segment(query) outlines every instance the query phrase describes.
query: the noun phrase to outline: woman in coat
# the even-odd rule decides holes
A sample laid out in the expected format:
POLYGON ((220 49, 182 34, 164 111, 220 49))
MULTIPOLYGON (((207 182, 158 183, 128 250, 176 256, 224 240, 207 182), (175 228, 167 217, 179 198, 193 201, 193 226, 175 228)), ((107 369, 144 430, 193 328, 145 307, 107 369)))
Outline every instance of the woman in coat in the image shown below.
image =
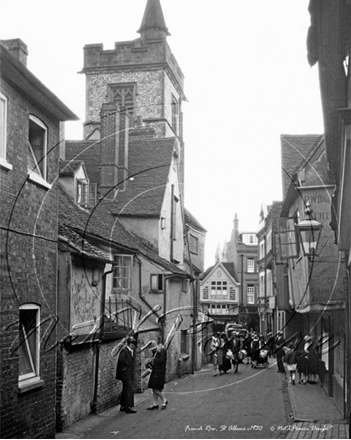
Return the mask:
POLYGON ((163 345, 160 343, 153 348, 154 355, 150 363, 151 363, 152 371, 149 379, 148 388, 151 388, 153 391, 153 405, 146 409, 150 410, 159 409, 158 398, 160 398, 162 402, 161 409, 166 409, 168 402, 164 395, 163 391, 165 380, 167 358, 166 351, 163 345))

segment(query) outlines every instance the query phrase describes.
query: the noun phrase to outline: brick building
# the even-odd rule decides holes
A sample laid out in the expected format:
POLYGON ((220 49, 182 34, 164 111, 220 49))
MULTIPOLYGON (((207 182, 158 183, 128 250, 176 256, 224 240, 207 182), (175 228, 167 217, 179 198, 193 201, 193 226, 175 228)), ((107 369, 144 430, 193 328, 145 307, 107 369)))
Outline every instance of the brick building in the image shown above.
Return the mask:
POLYGON ((58 217, 57 206, 58 198, 56 180, 58 173, 58 159, 62 138, 61 121, 78 119, 59 99, 36 78, 26 67, 27 47, 20 39, 2 41, 0 45, 0 138, 1 270, 1 341, 0 345, 1 373, 1 438, 54 438, 55 432, 57 290, 57 225, 58 217))
MULTIPOLYGON (((138 350, 150 340, 161 338, 167 349, 167 380, 200 368, 201 356, 197 349, 201 334, 197 327, 202 325, 196 311, 198 286, 195 280, 203 269, 205 230, 184 207, 184 145, 182 131, 183 76, 166 40, 168 34, 159 0, 148 0, 137 40, 115 43, 115 50, 104 50, 101 44, 84 47, 84 66, 82 71, 86 76, 86 116, 83 141, 66 141, 65 160, 61 162, 60 226, 63 241, 60 245, 59 263, 60 315, 64 320, 64 331, 61 336, 80 333, 74 341, 67 338, 61 349, 58 395, 58 429, 64 428, 93 410, 97 412, 119 402, 120 384, 115 378, 117 356, 113 355, 129 333, 137 333, 138 350), (91 367, 89 377, 78 365, 82 361, 91 367), (100 271, 96 284, 92 285, 94 273, 100 271), (85 377, 91 386, 80 386, 85 377), (103 252, 106 259, 98 261, 103 252), (78 188, 85 197, 79 197, 78 188), (81 405, 73 403, 77 398, 81 405), (119 313, 126 308, 129 312, 119 313)), ((138 391, 144 391, 147 381, 140 378, 144 365, 145 351, 140 351, 136 358, 138 391)))
POLYGON ((239 322, 249 330, 258 330, 258 310, 257 306, 258 286, 258 246, 256 232, 248 231, 244 232, 240 232, 239 227, 239 221, 236 213, 235 215, 232 232, 230 240, 226 245, 225 253, 223 256, 223 261, 232 262, 234 263, 238 276, 238 282, 240 283, 239 312, 238 318, 239 322))

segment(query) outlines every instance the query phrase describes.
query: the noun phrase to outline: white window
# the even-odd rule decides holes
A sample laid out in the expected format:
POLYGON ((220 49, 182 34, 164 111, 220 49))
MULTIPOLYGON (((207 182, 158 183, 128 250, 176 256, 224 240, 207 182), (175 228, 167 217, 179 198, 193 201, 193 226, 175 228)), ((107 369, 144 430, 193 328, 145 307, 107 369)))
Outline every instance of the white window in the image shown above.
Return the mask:
POLYGON ((248 285, 247 288, 247 303, 250 304, 254 304, 254 292, 255 288, 254 285, 248 285))
POLYGON ((132 255, 114 255, 114 260, 113 283, 113 288, 121 290, 126 290, 130 291, 132 287, 132 255))
POLYGON ((150 283, 151 291, 156 292, 163 292, 164 290, 164 278, 163 274, 153 274, 151 275, 150 276, 150 283))
POLYGON ((39 175, 42 179, 47 180, 47 129, 43 122, 36 117, 30 114, 29 121, 28 151, 28 167, 30 171, 39 175))
POLYGON ((38 305, 32 304, 25 304, 20 307, 19 314, 19 379, 20 385, 39 379, 40 351, 40 309, 38 305))
POLYGON ((219 296, 217 295, 223 296, 227 296, 227 291, 228 293, 227 286, 227 281, 212 281, 211 284, 211 296, 219 296))
POLYGON ((6 163, 6 155, 7 133, 7 99, 0 91, 0 159, 3 159, 6 163))
POLYGON ((79 205, 84 206, 88 206, 89 202, 88 182, 85 180, 78 180, 77 178, 76 185, 76 203, 79 205))
POLYGON ((253 258, 247 258, 247 272, 253 273, 255 270, 255 262, 253 258))

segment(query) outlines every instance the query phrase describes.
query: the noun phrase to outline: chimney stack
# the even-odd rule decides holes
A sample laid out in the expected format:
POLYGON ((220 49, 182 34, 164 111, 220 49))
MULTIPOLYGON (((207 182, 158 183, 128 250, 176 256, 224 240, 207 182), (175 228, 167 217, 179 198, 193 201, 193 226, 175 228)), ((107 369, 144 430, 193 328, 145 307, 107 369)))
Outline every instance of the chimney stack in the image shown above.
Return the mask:
POLYGON ((102 104, 100 115, 101 121, 101 139, 100 144, 101 148, 100 161, 100 188, 101 194, 109 199, 114 199, 118 190, 123 190, 126 185, 126 180, 128 176, 128 169, 129 115, 125 107, 121 107, 115 102, 107 102, 102 104))
POLYGON ((18 39, 2 40, 1 41, 1 42, 13 56, 26 66, 27 66, 28 49, 27 46, 21 39, 17 38, 18 39))

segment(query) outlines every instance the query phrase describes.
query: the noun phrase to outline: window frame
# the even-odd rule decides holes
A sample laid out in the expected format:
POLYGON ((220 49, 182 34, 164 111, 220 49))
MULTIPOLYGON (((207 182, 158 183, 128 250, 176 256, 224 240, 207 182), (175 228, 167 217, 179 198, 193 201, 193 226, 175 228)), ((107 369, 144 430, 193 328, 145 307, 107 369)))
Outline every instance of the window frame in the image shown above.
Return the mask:
MULTIPOLYGON (((40 306, 32 303, 27 303, 29 304, 24 304, 19 307, 19 353, 25 347, 31 366, 33 372, 21 374, 19 364, 18 379, 18 385, 22 388, 34 382, 40 381, 40 306), (26 333, 27 328, 25 330, 22 324, 21 313, 25 311, 36 311, 35 323, 35 327, 31 328, 28 335, 26 333), (33 353, 33 347, 29 343, 29 338, 35 331, 35 337, 31 339, 31 342, 35 341, 34 354, 33 353), (23 334, 25 334, 25 339, 24 337, 22 341, 23 334)), ((19 358, 21 357, 19 354, 19 358)))
POLYGON ((255 273, 255 259, 253 258, 247 258, 247 273, 255 273))
POLYGON ((48 128, 44 122, 34 115, 30 114, 29 117, 27 146, 28 144, 27 159, 28 179, 32 182, 37 184, 46 189, 51 189, 52 185, 48 183, 47 179, 48 177, 47 151, 48 147, 48 128), (29 128, 30 120, 44 130, 45 134, 44 138, 43 155, 42 159, 43 161, 43 172, 41 171, 37 161, 32 147, 29 141, 29 136, 30 126, 29 128), (29 154, 36 165, 32 170, 28 165, 29 154))
POLYGON ((114 262, 113 267, 112 287, 114 291, 124 292, 128 292, 132 290, 133 256, 134 255, 126 254, 114 254, 113 257, 114 262), (118 277, 116 274, 118 268, 128 269, 129 273, 128 277, 124 276, 118 277), (118 285, 117 281, 119 278, 124 280, 128 278, 128 287, 126 287, 122 285, 118 285), (119 257, 120 258, 122 259, 122 265, 119 265, 115 263, 119 257), (129 261, 129 265, 127 266, 124 265, 124 261, 129 261))
POLYGON ((229 284, 228 281, 224 280, 212 280, 210 286, 210 297, 223 296, 228 297, 229 288, 229 284), (217 288, 213 289, 213 287, 214 286, 217 288), (218 288, 220 285, 220 289, 218 288))
POLYGON ((165 281, 164 274, 150 274, 150 292, 155 293, 164 293, 165 285, 165 281), (156 286, 158 287, 153 287, 154 284, 153 281, 157 276, 156 282, 156 286), (160 281, 161 283, 161 288, 159 288, 160 286, 160 281))
POLYGON ((3 107, 4 111, 0 113, 0 166, 9 170, 12 170, 12 166, 7 160, 7 133, 8 111, 8 103, 9 101, 5 94, 0 91, 0 111, 3 107), (2 105, 1 100, 3 103, 2 105))
POLYGON ((89 182, 85 179, 78 179, 77 177, 76 182, 76 192, 75 190, 76 196, 76 203, 80 206, 86 207, 89 206, 89 197, 90 193, 89 186, 89 182))
POLYGON ((181 355, 189 354, 189 335, 187 330, 185 329, 183 329, 179 332, 181 332, 181 342, 180 340, 181 355))
POLYGON ((248 284, 246 288, 246 292, 247 304, 255 304, 255 285, 253 284, 248 284), (251 297, 252 295, 252 301, 249 301, 249 297, 251 297), (252 293, 249 293, 249 289, 250 291, 252 288, 252 293))

